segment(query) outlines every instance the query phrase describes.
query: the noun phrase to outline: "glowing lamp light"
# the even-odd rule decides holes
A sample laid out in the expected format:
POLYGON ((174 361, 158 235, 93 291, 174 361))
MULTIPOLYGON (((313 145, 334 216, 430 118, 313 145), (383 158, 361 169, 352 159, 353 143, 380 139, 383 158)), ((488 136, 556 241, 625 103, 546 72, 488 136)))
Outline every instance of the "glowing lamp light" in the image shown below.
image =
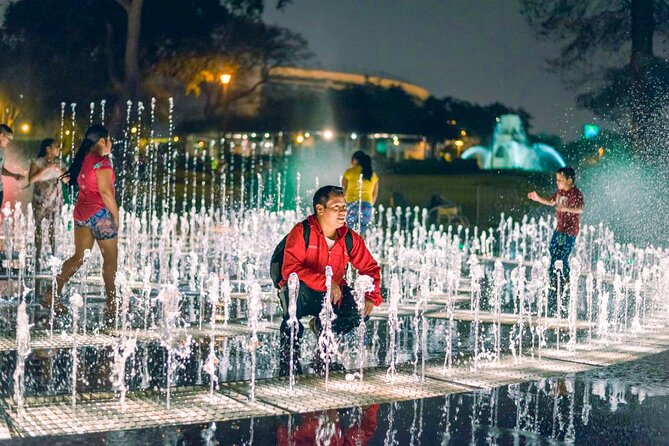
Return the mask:
POLYGON ((232 76, 231 74, 226 74, 228 73, 220 75, 220 81, 223 85, 227 85, 230 83, 232 76))
POLYGON ((255 133, 251 133, 251 136, 252 138, 256 138, 257 134, 255 133))
POLYGON ((461 130, 461 136, 467 136, 467 132, 465 130, 461 130))
POLYGON ((264 135, 264 139, 265 137, 266 139, 270 137, 270 134, 269 133, 265 133, 264 135))
POLYGON ((304 141, 304 136, 300 134, 296 137, 296 141, 298 144, 302 144, 304 141))
POLYGON ((174 142, 178 142, 179 141, 179 137, 178 136, 174 136, 173 139, 174 142))
POLYGON ((323 138, 327 141, 329 141, 333 139, 333 132, 330 130, 324 130, 323 133, 323 138))
POLYGON ((203 148, 204 146, 204 141, 199 141, 197 144, 198 147, 203 148))
POLYGON ((350 136, 352 140, 356 140, 357 138, 358 137, 356 133, 352 133, 350 136))
POLYGON ((69 131, 71 130, 67 130, 64 132, 66 133, 64 134, 69 136, 71 132, 69 131))
POLYGON ((311 136, 309 132, 306 132, 304 136, 306 138, 310 138, 310 136, 311 136))
POLYGON ((598 150, 598 155, 601 159, 604 155, 604 147, 599 147, 598 150))
POLYGON ((26 134, 30 132, 31 128, 30 124, 26 123, 23 123, 20 127, 21 132, 26 134))
POLYGON ((456 147, 461 148, 464 144, 465 143, 461 140, 456 140, 454 143, 456 147))
POLYGON ((136 126, 133 126, 130 130, 130 131, 132 134, 136 134, 138 130, 136 126))
POLYGON ((398 139, 394 139, 393 141, 393 145, 398 146, 399 146, 400 143, 398 139))

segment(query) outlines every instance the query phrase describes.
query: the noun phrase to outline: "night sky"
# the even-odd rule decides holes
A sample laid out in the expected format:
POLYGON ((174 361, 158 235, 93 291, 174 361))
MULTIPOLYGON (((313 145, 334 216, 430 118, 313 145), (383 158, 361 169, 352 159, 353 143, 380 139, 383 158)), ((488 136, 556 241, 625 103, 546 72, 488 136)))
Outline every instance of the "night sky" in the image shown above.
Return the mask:
POLYGON ((566 90, 558 76, 545 70, 545 59, 557 54, 557 45, 538 41, 523 17, 517 0, 294 0, 283 12, 274 10, 270 1, 265 16, 266 21, 303 33, 316 57, 309 64, 327 69, 378 74, 409 81, 426 88, 438 98, 447 95, 483 104, 498 101, 514 107, 522 106, 533 115, 533 133, 550 132, 570 140, 579 135, 584 122, 593 121, 591 113, 576 108, 574 94, 566 90))

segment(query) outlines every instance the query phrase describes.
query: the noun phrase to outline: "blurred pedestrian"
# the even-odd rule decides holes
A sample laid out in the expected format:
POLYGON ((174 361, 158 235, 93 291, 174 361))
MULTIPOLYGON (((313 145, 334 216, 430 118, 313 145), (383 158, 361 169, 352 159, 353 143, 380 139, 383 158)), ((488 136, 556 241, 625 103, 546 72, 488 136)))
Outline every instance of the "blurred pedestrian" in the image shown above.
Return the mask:
POLYGON ((348 226, 355 229, 362 235, 366 232, 372 219, 373 213, 373 207, 378 197, 379 179, 378 175, 373 171, 371 157, 362 151, 356 151, 353 155, 351 161, 351 167, 346 170, 342 178, 342 187, 344 191, 347 204, 347 214, 346 221, 348 226))
POLYGON ((61 214, 63 203, 63 197, 61 185, 61 181, 67 182, 69 178, 64 176, 68 167, 59 157, 61 148, 59 142, 52 138, 48 138, 41 142, 37 158, 31 163, 29 173, 29 183, 34 185, 32 204, 36 229, 35 238, 38 266, 44 267, 45 256, 55 252, 55 231, 61 214), (47 230, 49 250, 41 243, 44 236, 42 229, 47 230))

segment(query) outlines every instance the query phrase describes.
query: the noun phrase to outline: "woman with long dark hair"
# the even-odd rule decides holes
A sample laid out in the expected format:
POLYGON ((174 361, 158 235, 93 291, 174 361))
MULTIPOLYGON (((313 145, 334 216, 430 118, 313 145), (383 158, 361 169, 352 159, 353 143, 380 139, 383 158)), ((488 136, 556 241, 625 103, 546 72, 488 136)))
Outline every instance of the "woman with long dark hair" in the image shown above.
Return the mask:
POLYGON ((32 204, 35 223, 35 238, 38 266, 43 267, 44 258, 48 252, 43 252, 42 239, 43 235, 42 231, 43 225, 48 226, 49 244, 52 255, 55 250, 55 229, 60 217, 63 204, 61 181, 67 182, 68 178, 63 176, 67 168, 64 162, 59 158, 60 152, 60 144, 54 138, 47 138, 41 142, 37 158, 31 163, 29 171, 29 183, 34 185, 32 204))
POLYGON ((364 233, 367 229, 372 218, 373 212, 373 208, 378 196, 378 187, 379 177, 373 170, 371 157, 362 151, 356 151, 352 156, 350 168, 346 170, 342 178, 342 186, 344 190, 347 203, 347 226, 357 229, 360 233, 364 233))
MULTIPOLYGON (((61 271, 56 278, 56 295, 60 296, 63 286, 76 272, 82 264, 85 250, 92 249, 96 241, 103 258, 102 272, 106 294, 106 304, 104 322, 107 326, 113 325, 116 309, 115 286, 115 277, 117 269, 118 235, 119 212, 115 197, 114 187, 115 173, 109 157, 112 145, 108 130, 100 125, 93 125, 86 130, 85 137, 78 150, 67 173, 70 179, 70 184, 79 190, 77 201, 74 210, 74 231, 75 253, 63 263, 61 271)), ((66 308, 59 302, 57 306, 60 312, 66 308)), ((47 300, 52 296, 48 293, 47 300)))

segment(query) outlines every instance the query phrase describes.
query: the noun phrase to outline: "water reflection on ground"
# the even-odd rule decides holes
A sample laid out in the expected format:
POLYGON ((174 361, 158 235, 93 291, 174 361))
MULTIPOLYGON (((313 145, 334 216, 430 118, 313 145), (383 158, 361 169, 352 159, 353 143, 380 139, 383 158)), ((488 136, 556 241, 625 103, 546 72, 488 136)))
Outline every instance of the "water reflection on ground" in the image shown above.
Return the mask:
MULTIPOLYGON (((500 387, 492 390, 455 394, 434 398, 278 417, 268 417, 205 425, 201 424, 73 437, 48 438, 48 443, 53 446, 69 444, 148 445, 310 445, 315 444, 354 445, 517 444, 605 444, 610 445, 669 444, 669 351, 629 363, 596 369, 563 378, 549 379, 500 387)), ((45 444, 45 438, 25 441, 20 444, 45 444)))

